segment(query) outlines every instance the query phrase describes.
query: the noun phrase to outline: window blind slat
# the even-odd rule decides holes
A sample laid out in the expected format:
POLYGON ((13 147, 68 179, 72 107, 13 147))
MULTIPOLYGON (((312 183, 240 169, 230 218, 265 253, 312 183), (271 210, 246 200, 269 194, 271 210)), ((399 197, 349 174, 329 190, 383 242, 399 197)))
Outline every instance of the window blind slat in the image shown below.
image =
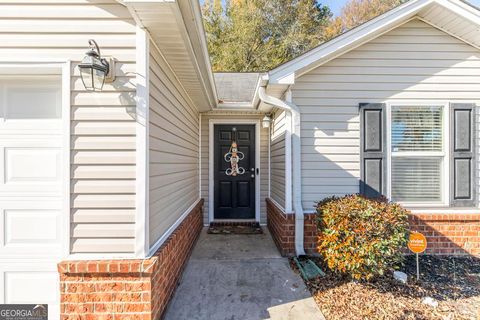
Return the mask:
POLYGON ((392 158, 392 175, 391 179, 392 185, 392 198, 396 201, 411 202, 415 201, 430 202, 436 202, 441 201, 442 194, 441 181, 441 176, 442 158, 398 157, 392 158))
POLYGON ((443 146, 442 131, 443 114, 442 107, 435 106, 433 107, 428 106, 398 107, 392 107, 391 122, 391 132, 392 152, 407 151, 441 151, 443 146))

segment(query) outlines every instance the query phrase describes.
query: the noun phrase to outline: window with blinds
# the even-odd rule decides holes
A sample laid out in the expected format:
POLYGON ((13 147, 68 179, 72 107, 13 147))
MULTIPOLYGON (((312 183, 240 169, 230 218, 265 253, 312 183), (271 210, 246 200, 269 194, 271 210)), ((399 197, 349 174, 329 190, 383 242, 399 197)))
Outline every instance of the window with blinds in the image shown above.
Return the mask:
POLYGON ((392 107, 391 116, 391 130, 392 134, 391 138, 392 152, 407 151, 418 151, 422 152, 429 151, 442 151, 443 147, 442 138, 442 107, 430 107, 421 106, 417 107, 392 107))
POLYGON ((410 202, 423 202, 430 203, 442 201, 442 177, 444 156, 443 149, 443 107, 439 106, 392 106, 391 113, 391 194, 393 201, 410 202))

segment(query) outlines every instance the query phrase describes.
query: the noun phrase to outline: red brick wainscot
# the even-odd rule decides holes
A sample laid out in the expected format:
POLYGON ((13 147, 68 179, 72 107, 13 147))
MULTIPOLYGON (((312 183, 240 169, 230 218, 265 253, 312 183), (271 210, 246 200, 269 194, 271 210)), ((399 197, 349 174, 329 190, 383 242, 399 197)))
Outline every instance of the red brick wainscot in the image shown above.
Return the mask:
POLYGON ((461 211, 449 213, 413 213, 409 218, 411 230, 423 233, 427 238, 427 254, 446 255, 469 255, 480 256, 480 209, 478 213, 461 213, 461 211))
MULTIPOLYGON (((467 214, 459 212, 458 213, 426 214, 411 214, 409 217, 410 226, 411 230, 423 233, 427 238, 428 244, 426 254, 445 255, 469 255, 480 256, 480 209, 479 212, 467 214)), ((287 214, 273 201, 267 198, 267 224, 270 232, 280 252, 284 256, 291 256, 295 255, 295 215, 291 213, 287 214)), ((316 249, 317 233, 316 218, 316 214, 305 214, 304 243, 305 252, 310 255, 318 253, 316 249)))
MULTIPOLYGON (((295 256, 295 214, 290 213, 288 214, 273 201, 269 198, 266 199, 267 209, 267 225, 274 241, 282 256, 295 256)), ((318 254, 316 248, 317 235, 316 216, 315 214, 305 214, 304 221, 304 246, 305 252, 309 255, 313 255, 318 254)))
POLYGON ((169 301, 173 294, 186 262, 203 227, 203 201, 202 199, 172 234, 150 259, 114 260, 65 261, 58 264, 58 270, 60 274, 61 309, 61 319, 160 319, 164 312, 169 301))

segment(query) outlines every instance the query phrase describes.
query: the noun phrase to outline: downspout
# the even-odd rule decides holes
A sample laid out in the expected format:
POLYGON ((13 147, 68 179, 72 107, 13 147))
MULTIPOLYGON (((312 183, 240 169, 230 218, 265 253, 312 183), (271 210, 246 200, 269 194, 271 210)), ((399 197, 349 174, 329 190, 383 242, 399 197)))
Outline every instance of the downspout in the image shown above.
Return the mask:
POLYGON ((301 138, 300 140, 301 125, 300 110, 295 104, 291 102, 291 94, 290 90, 287 92, 286 101, 268 95, 264 86, 259 88, 259 97, 261 101, 265 103, 286 111, 290 112, 292 118, 291 141, 292 165, 293 199, 293 206, 295 214, 295 250, 297 256, 305 255, 304 246, 304 215, 302 203, 301 182, 301 138))

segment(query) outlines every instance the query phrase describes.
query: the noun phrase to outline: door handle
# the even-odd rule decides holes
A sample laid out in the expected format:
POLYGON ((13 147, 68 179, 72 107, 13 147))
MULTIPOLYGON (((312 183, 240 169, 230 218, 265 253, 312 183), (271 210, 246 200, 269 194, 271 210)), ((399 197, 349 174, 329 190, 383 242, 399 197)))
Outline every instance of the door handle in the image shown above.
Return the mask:
POLYGON ((251 174, 251 178, 254 179, 255 178, 255 174, 251 174))

